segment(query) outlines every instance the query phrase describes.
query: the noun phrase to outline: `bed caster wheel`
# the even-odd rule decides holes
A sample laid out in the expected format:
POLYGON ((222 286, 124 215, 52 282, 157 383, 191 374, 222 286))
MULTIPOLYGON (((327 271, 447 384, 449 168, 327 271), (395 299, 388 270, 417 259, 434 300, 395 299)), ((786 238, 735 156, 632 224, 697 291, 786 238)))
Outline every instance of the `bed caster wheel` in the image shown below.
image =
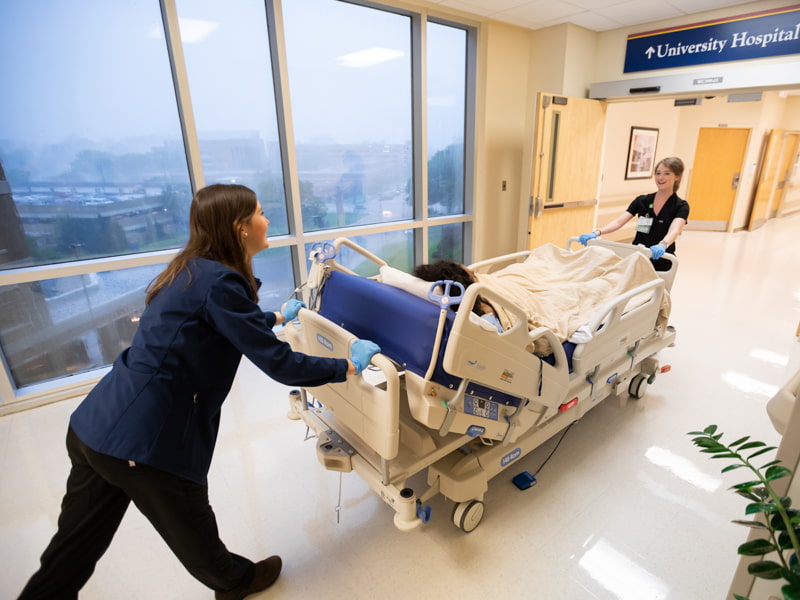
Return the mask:
POLYGON ((456 504, 453 513, 453 521, 455 525, 466 533, 473 531, 480 523, 483 517, 485 508, 483 502, 478 500, 463 502, 456 504))
POLYGON ((648 377, 641 373, 634 376, 631 381, 628 389, 630 396, 639 399, 644 397, 648 384, 648 377))

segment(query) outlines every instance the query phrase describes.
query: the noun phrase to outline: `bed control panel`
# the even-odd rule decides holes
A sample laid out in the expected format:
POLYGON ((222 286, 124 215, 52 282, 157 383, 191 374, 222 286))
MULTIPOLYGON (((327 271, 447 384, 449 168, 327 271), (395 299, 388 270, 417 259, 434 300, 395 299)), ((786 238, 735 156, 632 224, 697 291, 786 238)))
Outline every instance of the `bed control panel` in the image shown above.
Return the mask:
POLYGON ((464 412, 471 415, 493 420, 498 420, 499 414, 499 404, 481 397, 468 394, 464 394, 464 412))

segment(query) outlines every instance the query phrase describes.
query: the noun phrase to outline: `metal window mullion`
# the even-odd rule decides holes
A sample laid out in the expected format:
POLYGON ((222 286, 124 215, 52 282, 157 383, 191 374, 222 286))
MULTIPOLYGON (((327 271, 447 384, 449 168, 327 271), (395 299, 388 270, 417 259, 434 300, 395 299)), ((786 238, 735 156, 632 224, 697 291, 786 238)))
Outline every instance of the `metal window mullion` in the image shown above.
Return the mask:
POLYGON ((72 276, 168 263, 179 250, 175 249, 166 250, 132 255, 108 257, 64 263, 56 263, 17 269, 0 272, 0 286, 21 284, 72 276))
POLYGON ((292 268, 296 286, 303 284, 307 279, 304 258, 305 238, 295 138, 294 134, 284 25, 281 0, 266 0, 268 36, 272 66, 279 143, 283 172, 284 192, 286 200, 290 234, 292 234, 292 268))
POLYGON ((427 119, 426 44, 426 22, 421 14, 411 16, 412 124, 412 182, 414 213, 414 220, 421 224, 418 235, 414 235, 414 263, 428 262, 429 237, 427 224, 428 212, 427 124, 427 119))
POLYGON ((179 117, 193 194, 199 189, 205 186, 199 143, 193 112, 187 72, 180 33, 179 22, 175 0, 161 0, 161 8, 166 44, 175 91, 179 117))
POLYGON ((477 127, 476 118, 477 108, 478 32, 476 28, 470 26, 467 30, 465 104, 464 159, 463 187, 464 201, 464 213, 470 216, 469 221, 465 226, 463 234, 464 254, 464 262, 469 263, 473 262, 473 231, 475 202, 476 154, 476 131, 477 127))

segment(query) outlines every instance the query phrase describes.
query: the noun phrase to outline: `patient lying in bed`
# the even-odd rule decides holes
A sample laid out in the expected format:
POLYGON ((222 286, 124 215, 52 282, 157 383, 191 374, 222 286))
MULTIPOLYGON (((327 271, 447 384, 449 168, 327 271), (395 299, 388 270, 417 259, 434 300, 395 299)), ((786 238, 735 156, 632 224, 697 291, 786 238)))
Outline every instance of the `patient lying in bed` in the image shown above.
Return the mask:
MULTIPOLYGON (((524 262, 512 264, 492 273, 475 273, 463 265, 449 261, 441 261, 428 265, 419 265, 413 272, 415 276, 426 281, 452 279, 467 287, 474 283, 481 283, 507 298, 527 314, 528 328, 547 327, 563 342, 576 336, 600 306, 641 285, 659 278, 650 261, 637 252, 621 259, 613 251, 599 247, 590 247, 575 251, 564 250, 552 244, 546 244, 532 251, 524 262)), ((514 316, 501 305, 492 305, 480 298, 471 309, 480 316, 497 321, 499 330, 506 330, 514 325, 514 316)), ((657 326, 662 335, 666 327, 670 309, 670 299, 665 291, 657 326)), ((633 298, 626 308, 626 312, 643 303, 645 298, 633 298)), ((586 339, 572 339, 577 343, 586 339)))

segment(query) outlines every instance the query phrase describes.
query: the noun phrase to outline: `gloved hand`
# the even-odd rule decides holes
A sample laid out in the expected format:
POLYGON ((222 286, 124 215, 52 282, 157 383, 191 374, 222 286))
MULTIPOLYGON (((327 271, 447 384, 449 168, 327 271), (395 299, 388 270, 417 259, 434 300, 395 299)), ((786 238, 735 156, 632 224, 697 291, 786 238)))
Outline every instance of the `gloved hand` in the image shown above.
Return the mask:
POLYGON ((301 308, 306 308, 306 304, 294 298, 290 298, 283 307, 282 314, 284 317, 286 323, 295 319, 301 308))
POLYGON ((590 232, 592 233, 583 234, 579 236, 579 241, 583 246, 587 246, 588 241, 592 239, 598 238, 598 234, 595 232, 590 232))
POLYGON ((356 369, 356 375, 360 374, 369 363, 372 356, 380 351, 380 347, 372 341, 359 339, 351 345, 351 355, 349 359, 354 365, 356 369))
POLYGON ((649 247, 652 256, 651 260, 655 261, 662 257, 666 250, 665 246, 660 243, 649 247))

